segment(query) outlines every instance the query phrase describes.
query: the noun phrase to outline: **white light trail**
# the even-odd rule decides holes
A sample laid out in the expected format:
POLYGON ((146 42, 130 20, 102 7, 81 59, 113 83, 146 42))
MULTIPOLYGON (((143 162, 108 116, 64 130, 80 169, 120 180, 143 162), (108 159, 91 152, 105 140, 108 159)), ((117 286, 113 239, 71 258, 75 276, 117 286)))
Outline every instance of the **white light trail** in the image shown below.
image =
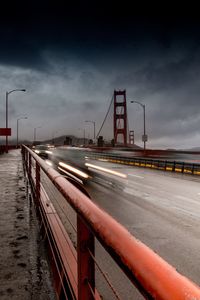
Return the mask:
POLYGON ((59 162, 59 165, 65 169, 66 169, 73 172, 74 173, 84 178, 89 178, 89 175, 69 165, 65 163, 61 162, 59 162))
POLYGON ((52 151, 46 150, 45 152, 48 154, 52 154, 52 151))
POLYGON ((67 177, 71 177, 80 183, 83 184, 83 181, 78 178, 65 170, 59 167, 57 168, 67 175, 69 176, 67 177))
POLYGON ((45 160, 46 163, 50 166, 52 166, 52 162, 48 160, 45 160))
POLYGON ((127 175, 122 173, 117 172, 109 169, 105 168, 95 165, 87 163, 85 163, 85 167, 86 165, 87 167, 95 169, 101 171, 114 175, 118 176, 122 178, 127 178, 127 175))

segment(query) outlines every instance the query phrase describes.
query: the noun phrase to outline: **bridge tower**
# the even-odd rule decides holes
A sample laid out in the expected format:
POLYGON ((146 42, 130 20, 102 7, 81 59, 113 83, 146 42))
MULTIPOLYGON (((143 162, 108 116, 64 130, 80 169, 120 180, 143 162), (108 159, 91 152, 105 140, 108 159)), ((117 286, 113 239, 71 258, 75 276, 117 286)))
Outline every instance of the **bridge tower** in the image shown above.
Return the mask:
POLYGON ((129 133, 129 144, 132 145, 134 144, 134 130, 130 130, 129 133))
POLYGON ((123 145, 126 146, 127 144, 127 114, 126 95, 126 90, 121 90, 123 91, 117 90, 119 91, 114 90, 114 143, 117 144, 117 141, 118 135, 123 135, 123 145))

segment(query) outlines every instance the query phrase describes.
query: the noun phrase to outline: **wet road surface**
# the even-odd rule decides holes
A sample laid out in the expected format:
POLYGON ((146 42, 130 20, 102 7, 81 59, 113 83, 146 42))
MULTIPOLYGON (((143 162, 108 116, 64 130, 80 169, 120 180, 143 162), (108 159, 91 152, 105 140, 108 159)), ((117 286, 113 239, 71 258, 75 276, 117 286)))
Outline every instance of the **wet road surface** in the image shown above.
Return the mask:
MULTIPOLYGON (((127 178, 125 179, 89 168, 93 178, 87 183, 85 187, 91 196, 92 200, 109 213, 122 224, 137 238, 146 244, 177 269, 182 274, 188 277, 200 286, 200 269, 197 262, 200 260, 200 239, 199 235, 200 229, 200 178, 196 176, 177 174, 147 169, 119 165, 101 161, 87 160, 86 162, 112 170, 126 174, 127 178)), ((143 299, 132 292, 130 287, 124 283, 126 279, 122 279, 123 275, 117 275, 113 262, 108 258, 104 250, 97 246, 97 253, 104 268, 109 274, 122 296, 122 299, 143 299)), ((109 296, 105 294, 103 299, 116 299, 109 296)))

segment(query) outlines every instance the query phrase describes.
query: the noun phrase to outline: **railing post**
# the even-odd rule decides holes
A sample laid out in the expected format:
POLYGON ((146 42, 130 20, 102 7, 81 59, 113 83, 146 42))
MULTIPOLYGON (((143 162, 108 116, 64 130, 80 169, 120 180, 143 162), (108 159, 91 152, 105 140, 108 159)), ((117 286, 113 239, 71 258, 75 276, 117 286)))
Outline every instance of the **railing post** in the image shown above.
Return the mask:
POLYGON ((192 166, 192 174, 194 174, 194 163, 192 166))
MULTIPOLYGON (((22 144, 21 151, 23 161, 24 163, 25 157, 25 149, 23 145, 22 144)), ((0 153, 1 151, 1 146, 0 148, 0 153)))
POLYGON ((92 300, 94 299, 95 289, 95 268, 94 261, 90 254, 90 251, 94 256, 94 236, 79 216, 77 216, 77 246, 78 274, 78 300, 92 300))
POLYGON ((159 161, 158 159, 157 161, 157 168, 158 170, 160 166, 159 161))
POLYGON ((25 176, 27 171, 26 160, 26 150, 24 146, 22 144, 21 153, 22 153, 23 167, 24 176, 25 176))
POLYGON ((30 152, 28 152, 28 176, 30 180, 31 176, 31 172, 32 166, 32 161, 30 152))
POLYGON ((36 201, 38 202, 40 198, 40 166, 36 160, 36 201))
POLYGON ((182 173, 184 173, 184 167, 185 165, 183 161, 182 166, 182 173))
POLYGON ((28 152, 26 148, 25 151, 25 157, 24 155, 25 159, 25 167, 27 173, 28 170, 28 152))

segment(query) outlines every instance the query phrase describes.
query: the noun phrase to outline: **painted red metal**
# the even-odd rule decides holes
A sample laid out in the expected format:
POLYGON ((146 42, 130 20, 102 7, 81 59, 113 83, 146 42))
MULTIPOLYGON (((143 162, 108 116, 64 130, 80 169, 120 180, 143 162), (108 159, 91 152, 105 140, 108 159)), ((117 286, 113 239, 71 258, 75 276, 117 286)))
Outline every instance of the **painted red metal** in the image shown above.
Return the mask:
POLYGON ((11 136, 11 128, 0 128, 0 136, 11 136))
POLYGON ((35 176, 36 182, 36 198, 38 202, 40 198, 40 166, 38 162, 36 160, 36 178, 35 176))
POLYGON ((28 175, 31 179, 31 174, 32 170, 31 172, 32 168, 32 160, 31 153, 29 152, 27 153, 28 157, 28 175))
POLYGON ((134 144, 134 130, 130 130, 129 133, 129 144, 132 145, 134 144))
POLYGON ((123 143, 125 147, 127 144, 127 115, 126 96, 126 90, 120 91, 116 91, 115 89, 114 94, 114 141, 117 145, 118 135, 123 135, 123 143), (120 97, 124 98, 121 100, 119 100, 120 97), (119 110, 119 109, 121 109, 120 113, 119 110))
POLYGON ((93 294, 95 293, 95 266, 94 261, 91 255, 90 256, 90 251, 94 256, 94 236, 92 233, 82 220, 78 214, 77 219, 77 243, 78 265, 78 299, 81 300, 93 300, 94 298, 93 294), (92 293, 91 291, 92 288, 92 293))
MULTIPOLYGON (((200 300, 200 287, 196 285, 188 279, 180 274, 171 266, 149 248, 131 235, 126 229, 110 216, 93 203, 88 197, 78 190, 57 172, 48 166, 31 151, 31 154, 54 184, 77 213, 82 222, 84 222, 92 234, 96 237, 125 273, 146 299, 172 300, 200 300)), ((86 272, 90 272, 89 268, 84 265, 84 274, 78 277, 78 290, 82 288, 82 279, 86 278, 86 272)), ((61 243, 58 247, 65 255, 65 248, 62 248, 62 235, 59 239, 61 243)), ((51 221, 51 229, 57 232, 59 228, 56 229, 56 225, 51 221)), ((83 233, 83 240, 86 239, 88 244, 87 236, 89 237, 88 233, 83 233)), ((46 217, 51 218, 52 214, 47 213, 46 217)), ((78 294, 78 299, 83 299, 79 293, 78 294)), ((82 245, 82 240, 80 240, 78 247, 82 245)), ((27 147, 25 151, 30 151, 27 147)), ((96 300, 98 298, 95 291, 96 300)), ((56 245, 59 245, 58 240, 56 245)))
POLYGON ((81 261, 82 267, 78 269, 85 280, 81 281, 80 276, 77 271, 77 253, 68 235, 55 210, 49 198, 40 181, 40 170, 38 170, 38 166, 44 162, 39 158, 35 163, 31 162, 31 152, 25 151, 25 148, 22 148, 23 157, 29 164, 25 163, 27 172, 28 174, 31 165, 33 168, 31 174, 31 181, 35 188, 35 193, 38 194, 36 204, 37 202, 37 211, 39 214, 41 221, 41 225, 40 227, 43 233, 43 238, 47 237, 48 241, 50 256, 54 279, 54 283, 56 294, 58 299, 93 299, 100 300, 100 296, 95 288, 94 279, 94 262, 91 255, 92 252, 94 256, 94 236, 87 228, 83 222, 79 218, 79 233, 80 237, 78 242, 81 246, 81 249, 78 249, 78 253, 81 253, 81 260, 79 255, 78 261, 81 261), (77 284, 83 282, 84 284, 84 289, 77 284), (89 296, 84 296, 86 289, 89 296), (35 164, 36 166, 36 172, 33 172, 35 164), (86 246, 86 256, 83 244, 86 246), (80 292, 78 297, 78 286, 80 292), (89 262, 89 265, 85 262, 89 262), (87 256, 87 260, 85 260, 87 256))

